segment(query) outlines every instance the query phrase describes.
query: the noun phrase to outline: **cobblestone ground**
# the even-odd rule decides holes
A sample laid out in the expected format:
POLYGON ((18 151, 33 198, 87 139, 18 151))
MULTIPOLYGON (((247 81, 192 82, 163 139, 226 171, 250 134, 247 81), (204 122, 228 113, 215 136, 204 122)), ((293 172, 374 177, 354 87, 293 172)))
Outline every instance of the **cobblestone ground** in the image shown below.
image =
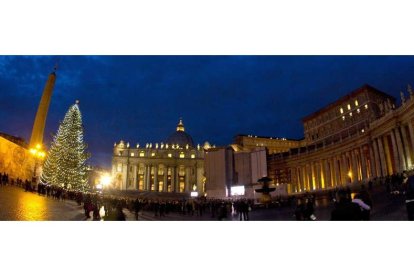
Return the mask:
MULTIPOLYGON (((0 186, 0 220, 5 221, 17 221, 21 220, 38 221, 44 220, 49 221, 76 221, 85 220, 82 206, 78 206, 74 201, 60 201, 35 194, 36 193, 26 192, 20 188, 9 186, 0 186)), ((398 221, 407 219, 403 196, 396 196, 392 197, 383 192, 380 187, 372 192, 373 204, 371 219, 379 221, 398 221)), ((255 209, 249 213, 250 220, 257 221, 287 221, 294 220, 294 206, 290 207, 265 209, 255 209)), ((211 217, 208 212, 201 217, 171 213, 164 217, 156 217, 153 213, 147 212, 142 212, 139 216, 139 221, 201 221, 218 220, 211 217)), ((318 220, 330 220, 330 215, 333 207, 332 203, 326 200, 319 200, 315 209, 315 214, 318 220)), ((135 221, 135 215, 124 208, 124 210, 127 220, 131 221, 135 221)), ((240 218, 235 214, 231 214, 227 219, 236 221, 240 218)))
POLYGON ((78 206, 74 201, 60 201, 35 194, 30 192, 26 192, 20 188, 12 186, 0 186, 0 220, 5 221, 58 221, 83 220, 84 216, 82 206, 78 206))

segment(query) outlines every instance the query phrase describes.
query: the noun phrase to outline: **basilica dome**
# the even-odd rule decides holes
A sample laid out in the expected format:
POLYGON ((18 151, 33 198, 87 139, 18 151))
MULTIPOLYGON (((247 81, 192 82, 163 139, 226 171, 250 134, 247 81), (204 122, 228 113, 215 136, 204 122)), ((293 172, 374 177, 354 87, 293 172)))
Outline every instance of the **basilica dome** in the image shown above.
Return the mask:
POLYGON ((167 144, 171 144, 175 145, 178 144, 179 146, 184 148, 187 144, 190 147, 194 148, 194 143, 192 138, 189 134, 185 132, 185 129, 181 118, 177 126, 176 131, 169 136, 166 142, 167 144))

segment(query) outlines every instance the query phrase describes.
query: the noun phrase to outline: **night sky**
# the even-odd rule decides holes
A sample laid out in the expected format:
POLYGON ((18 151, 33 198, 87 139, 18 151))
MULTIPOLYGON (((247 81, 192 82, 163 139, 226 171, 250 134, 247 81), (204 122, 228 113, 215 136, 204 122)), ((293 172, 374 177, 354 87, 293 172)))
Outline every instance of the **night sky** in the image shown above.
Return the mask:
POLYGON ((46 125, 45 136, 46 144, 50 145, 52 134, 56 132, 59 124, 70 105, 79 99, 85 131, 85 141, 92 156, 89 162, 93 165, 110 167, 113 143, 122 139, 134 145, 138 142, 142 145, 148 142, 162 142, 174 131, 179 118, 182 117, 187 131, 196 143, 207 141, 218 146, 231 143, 235 134, 248 134, 299 139, 303 137, 301 118, 317 110, 366 83, 399 98, 399 91, 405 91, 408 83, 414 84, 414 56, 227 56, 16 56, 0 56, 0 131, 29 140, 35 115, 45 83, 56 62, 59 61, 57 79, 46 125))

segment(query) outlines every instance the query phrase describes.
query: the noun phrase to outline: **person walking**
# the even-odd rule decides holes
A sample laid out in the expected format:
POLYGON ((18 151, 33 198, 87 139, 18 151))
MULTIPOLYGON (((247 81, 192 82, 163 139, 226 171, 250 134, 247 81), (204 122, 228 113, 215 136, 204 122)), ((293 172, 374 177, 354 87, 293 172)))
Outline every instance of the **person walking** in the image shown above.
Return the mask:
POLYGON ((405 202, 407 211, 408 219, 408 220, 413 221, 414 219, 414 175, 412 175, 407 178, 405 185, 405 202))
POLYGON ((331 214, 331 220, 334 221, 358 221, 362 220, 362 213, 360 208, 358 204, 354 203, 350 200, 348 195, 348 191, 344 190, 345 189, 340 189, 337 193, 337 201, 335 205, 334 209, 331 214))
POLYGON ((139 205, 141 205, 138 198, 134 201, 134 202, 133 206, 136 220, 138 221, 139 216, 139 212, 141 208, 140 208, 141 206, 139 205))
POLYGON ((370 220, 370 216, 371 206, 364 201, 362 196, 360 193, 355 195, 353 200, 351 201, 354 203, 358 204, 359 208, 360 206, 361 212, 362 220, 366 220, 366 221, 370 220))

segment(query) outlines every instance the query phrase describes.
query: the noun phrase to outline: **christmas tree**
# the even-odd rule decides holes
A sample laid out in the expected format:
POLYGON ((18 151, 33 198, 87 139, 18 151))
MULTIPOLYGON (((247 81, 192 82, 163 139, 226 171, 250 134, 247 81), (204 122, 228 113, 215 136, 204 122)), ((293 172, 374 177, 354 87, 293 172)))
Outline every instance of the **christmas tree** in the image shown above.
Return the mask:
POLYGON ((65 116, 63 121, 60 125, 57 134, 54 136, 53 141, 44 164, 41 178, 41 182, 75 190, 83 191, 87 190, 87 172, 86 161, 89 155, 85 152, 86 148, 86 145, 83 141, 83 133, 82 118, 78 103, 80 102, 76 101, 76 103, 70 107, 65 116))

